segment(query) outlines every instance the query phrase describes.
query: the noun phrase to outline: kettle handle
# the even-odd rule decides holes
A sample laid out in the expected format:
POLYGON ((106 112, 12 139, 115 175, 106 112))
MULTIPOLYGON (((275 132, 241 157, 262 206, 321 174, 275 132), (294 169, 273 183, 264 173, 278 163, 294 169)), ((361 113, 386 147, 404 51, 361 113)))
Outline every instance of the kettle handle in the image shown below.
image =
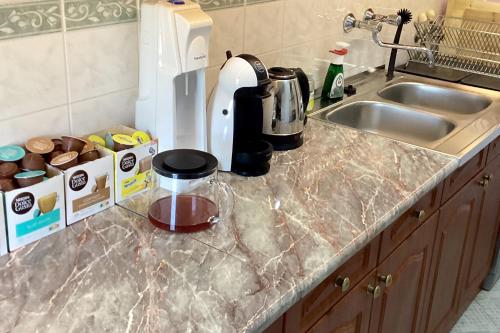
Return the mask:
POLYGON ((303 102, 304 114, 307 109, 307 108, 309 101, 309 95, 310 91, 309 82, 307 76, 301 68, 294 68, 293 70, 295 73, 297 77, 300 86, 303 102))

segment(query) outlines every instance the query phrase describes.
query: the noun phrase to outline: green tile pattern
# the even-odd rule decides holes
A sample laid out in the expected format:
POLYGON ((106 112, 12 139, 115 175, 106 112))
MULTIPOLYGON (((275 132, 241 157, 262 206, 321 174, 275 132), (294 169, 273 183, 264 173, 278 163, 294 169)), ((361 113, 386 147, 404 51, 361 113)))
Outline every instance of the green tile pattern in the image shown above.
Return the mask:
POLYGON ((0 5, 0 39, 5 39, 17 37, 34 35, 44 33, 57 32, 62 30, 62 20, 60 2, 56 1, 33 2, 17 4, 0 5))
POLYGON ((97 26, 129 22, 137 20, 137 8, 135 0, 65 0, 65 18, 67 30, 71 30, 97 26))
POLYGON ((244 5, 245 1, 243 0, 199 0, 197 1, 203 9, 209 11, 209 10, 213 10, 225 8, 241 6, 244 5))
MULTIPOLYGON (((61 4, 59 0, 13 3, 0 5, 0 40, 46 33, 62 31, 63 19, 61 4)), ((136 0, 64 0, 64 18, 67 30, 73 30, 112 24, 136 21, 138 14, 136 0)), ((233 7, 276 0, 196 0, 205 11, 213 10, 233 7)))

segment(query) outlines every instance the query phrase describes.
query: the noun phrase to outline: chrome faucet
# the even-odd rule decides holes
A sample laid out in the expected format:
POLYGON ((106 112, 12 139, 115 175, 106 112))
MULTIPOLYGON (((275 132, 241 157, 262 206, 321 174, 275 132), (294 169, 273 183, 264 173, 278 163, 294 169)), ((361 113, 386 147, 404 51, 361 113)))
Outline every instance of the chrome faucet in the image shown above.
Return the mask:
POLYGON ((426 52, 429 67, 434 67, 434 55, 432 50, 428 48, 419 46, 405 45, 390 43, 385 43, 379 38, 379 34, 381 31, 384 23, 395 25, 399 25, 401 21, 401 17, 398 15, 389 15, 387 16, 375 14, 370 9, 365 12, 364 20, 356 20, 355 16, 351 13, 344 18, 343 27, 344 32, 348 33, 356 28, 367 30, 372 32, 372 40, 379 46, 384 48, 399 49, 409 51, 426 52))

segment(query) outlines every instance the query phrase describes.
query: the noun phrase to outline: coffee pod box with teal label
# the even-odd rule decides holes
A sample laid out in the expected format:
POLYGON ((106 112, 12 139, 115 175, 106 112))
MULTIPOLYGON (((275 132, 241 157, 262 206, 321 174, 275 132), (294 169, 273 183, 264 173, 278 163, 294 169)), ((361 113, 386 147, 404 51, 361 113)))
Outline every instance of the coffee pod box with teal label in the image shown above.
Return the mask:
MULTIPOLYGON (((151 141, 136 145, 135 147, 116 152, 111 149, 105 148, 114 157, 115 201, 119 203, 133 196, 146 191, 152 187, 151 179, 152 179, 152 157, 157 154, 158 144, 157 139, 151 139, 151 141)), ((107 129, 93 134, 103 138, 112 134, 122 134, 131 136, 138 130, 123 126, 116 127, 107 129)))
POLYGON ((1 256, 7 253, 7 238, 5 221, 4 206, 4 197, 3 193, 0 192, 0 256, 1 256))
POLYGON ((81 220, 114 206, 114 190, 113 157, 109 152, 102 148, 98 148, 101 157, 93 161, 75 166, 63 171, 64 175, 64 184, 66 196, 67 225, 70 225, 81 220))
POLYGON ((5 206, 5 215, 7 224, 8 246, 9 250, 12 251, 63 229, 66 227, 65 216, 64 175, 59 171, 51 166, 47 166, 47 179, 40 183, 30 186, 3 193, 5 206))

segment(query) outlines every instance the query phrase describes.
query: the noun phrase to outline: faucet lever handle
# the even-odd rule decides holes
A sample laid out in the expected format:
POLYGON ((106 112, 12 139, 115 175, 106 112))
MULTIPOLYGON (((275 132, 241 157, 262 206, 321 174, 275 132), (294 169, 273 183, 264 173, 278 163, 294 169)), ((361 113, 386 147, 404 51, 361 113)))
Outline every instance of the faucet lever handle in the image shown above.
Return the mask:
POLYGON ((363 19, 365 21, 376 21, 383 22, 388 24, 397 26, 401 24, 402 19, 399 15, 395 14, 387 15, 377 14, 370 8, 369 8, 364 12, 363 19))

